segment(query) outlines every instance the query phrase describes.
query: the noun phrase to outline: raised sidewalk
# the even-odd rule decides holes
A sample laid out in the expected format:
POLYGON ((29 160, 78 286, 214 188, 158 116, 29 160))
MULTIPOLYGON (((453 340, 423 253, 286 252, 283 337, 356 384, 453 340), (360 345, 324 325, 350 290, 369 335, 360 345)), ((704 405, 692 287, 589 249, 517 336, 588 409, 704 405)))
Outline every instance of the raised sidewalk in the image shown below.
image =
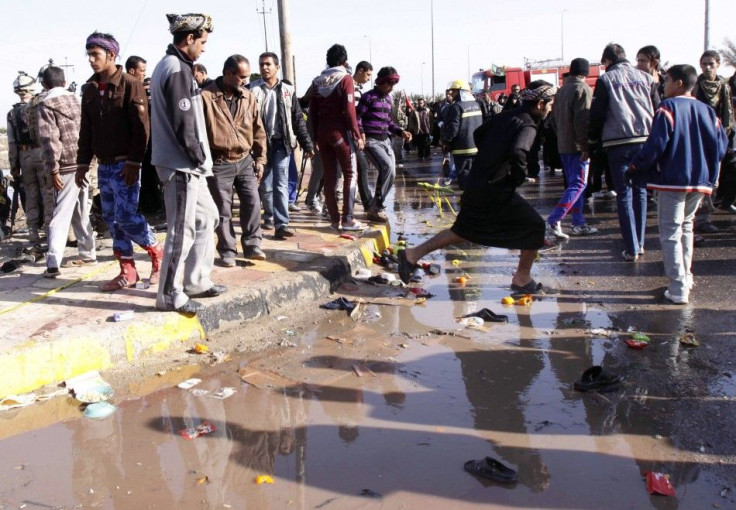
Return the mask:
MULTIPOLYGON (((118 273, 118 266, 112 255, 111 240, 107 237, 98 241, 98 265, 77 269, 64 269, 57 279, 44 279, 45 261, 27 265, 6 274, 0 273, 0 397, 32 391, 47 384, 56 383, 91 370, 100 370, 140 359, 216 331, 223 331, 263 316, 276 313, 287 306, 323 299, 346 277, 357 269, 371 265, 374 250, 383 251, 389 243, 388 225, 372 226, 356 240, 345 239, 330 229, 328 223, 306 213, 295 213, 290 224, 298 233, 286 241, 273 241, 273 231, 265 232, 262 246, 269 259, 263 263, 239 259, 236 268, 214 267, 213 280, 228 286, 228 292, 218 297, 200 300, 207 308, 195 317, 154 309, 157 286, 146 289, 133 288, 105 294, 97 287, 118 273), (134 319, 121 322, 113 322, 113 313, 134 310, 134 319)), ((141 278, 146 278, 150 272, 150 261, 144 252, 136 252, 136 263, 141 278)), ((76 256, 76 248, 67 248, 66 257, 76 256)), ((156 235, 163 242, 165 232, 156 235)))

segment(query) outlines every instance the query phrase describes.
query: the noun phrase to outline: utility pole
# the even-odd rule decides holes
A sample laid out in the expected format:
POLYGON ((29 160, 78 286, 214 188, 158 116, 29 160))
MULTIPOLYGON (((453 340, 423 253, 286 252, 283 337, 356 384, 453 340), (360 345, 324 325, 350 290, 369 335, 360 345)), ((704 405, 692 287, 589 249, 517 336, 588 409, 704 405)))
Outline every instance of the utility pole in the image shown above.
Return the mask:
POLYGON ((710 0, 705 0, 705 8, 704 31, 704 52, 711 48, 710 47, 710 0))
POLYGON ((288 0, 277 0, 279 20, 279 24, 281 48, 282 78, 295 85, 295 71, 291 48, 291 38, 289 28, 289 17, 288 0))
POLYGON ((263 18, 265 48, 266 53, 268 50, 268 40, 267 33, 266 14, 270 14, 271 10, 266 11, 265 6, 265 0, 262 0, 262 9, 260 10, 257 9, 256 11, 258 14, 262 14, 263 18))
POLYGON ((432 91, 432 98, 436 97, 435 96, 435 65, 434 42, 434 23, 433 4, 433 0, 430 0, 431 4, 430 3, 431 9, 431 53, 432 83, 431 89, 432 91))

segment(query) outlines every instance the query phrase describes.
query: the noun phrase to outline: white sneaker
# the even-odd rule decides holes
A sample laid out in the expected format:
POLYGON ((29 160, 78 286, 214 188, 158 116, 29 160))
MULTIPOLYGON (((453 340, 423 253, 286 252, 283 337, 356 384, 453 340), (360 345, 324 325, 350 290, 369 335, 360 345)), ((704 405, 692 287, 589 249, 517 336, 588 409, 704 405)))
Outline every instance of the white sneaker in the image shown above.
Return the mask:
POLYGON ((665 290, 664 295, 665 298, 674 304, 682 305, 683 304, 687 304, 689 299, 685 298, 675 298, 670 294, 669 290, 665 290))
POLYGON ((551 230, 553 234, 556 238, 561 240, 565 240, 569 239, 569 235, 568 235, 563 232, 562 231, 561 226, 559 222, 558 222, 554 224, 547 223, 548 226, 551 230))
POLYGON ((598 232, 598 229, 585 224, 582 225, 572 226, 570 230, 570 235, 581 236, 594 234, 598 232))
POLYGON ((546 226, 544 239, 546 245, 551 246, 568 239, 569 237, 561 231, 561 229, 558 222, 555 226, 545 222, 546 226))
POLYGON ((609 191, 604 192, 603 197, 606 198, 614 198, 618 195, 617 194, 616 192, 612 190, 607 190, 609 191))

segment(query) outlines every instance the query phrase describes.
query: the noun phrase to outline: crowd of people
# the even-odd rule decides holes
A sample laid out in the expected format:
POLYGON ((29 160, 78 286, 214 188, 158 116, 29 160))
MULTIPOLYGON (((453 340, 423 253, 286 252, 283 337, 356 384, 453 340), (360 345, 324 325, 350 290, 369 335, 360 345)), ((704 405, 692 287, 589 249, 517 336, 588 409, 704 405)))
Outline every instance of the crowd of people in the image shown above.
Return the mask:
POLYGON ((21 72, 13 87, 21 100, 8 114, 11 173, 22 192, 30 242, 40 243, 44 229, 48 247, 44 277, 57 278, 63 269, 97 263, 90 211, 90 186, 98 188, 99 204, 121 272, 100 289, 109 292, 133 286, 140 280, 134 258, 134 242, 148 253, 153 267, 147 282, 158 287, 157 308, 195 314, 204 307, 197 299, 220 295, 228 289, 210 278, 215 261, 234 268, 237 254, 256 262, 267 259, 261 245, 264 230, 273 230, 275 240, 293 237, 289 214, 298 211, 297 148, 312 165, 305 203, 310 212, 327 217, 333 231, 360 231, 367 227, 356 217, 355 202, 359 198, 368 221, 387 222, 386 202, 405 148, 414 147, 419 161, 429 160, 431 143, 443 148, 444 185, 455 185, 464 193, 455 225, 421 245, 400 251, 399 275, 406 281, 422 255, 461 240, 522 251, 511 289, 519 293, 543 293, 545 288, 530 276, 538 250, 568 237, 560 225, 568 214, 572 215, 571 235, 594 235, 598 229, 587 224, 583 213, 589 182, 598 194, 604 174, 611 196, 615 196, 624 245, 623 259, 634 262, 643 256, 648 189, 656 191, 665 267, 671 282, 666 297, 676 303, 687 303, 691 286, 692 225, 701 200, 703 232, 715 230, 709 218, 715 204, 734 212, 736 195, 732 95, 727 82, 716 74, 721 57, 711 50, 702 54, 700 77, 690 65, 660 69, 658 49, 648 45, 639 51, 635 68, 618 44, 607 45, 600 60, 606 69, 593 90, 585 81, 590 68, 587 59, 575 58, 561 88, 539 80, 494 99, 489 92, 474 98, 465 80, 451 81, 443 101, 429 104, 422 97, 413 102, 393 89, 400 81, 398 70, 388 65, 377 70, 373 89, 362 90, 375 72, 370 62, 360 61, 352 71, 345 47, 336 43, 326 52, 326 67, 300 98, 291 82, 279 77, 279 55, 268 51, 258 56, 259 79, 251 81, 251 62, 237 53, 224 60, 221 76, 212 79, 198 60, 214 27, 207 14, 167 15, 172 42, 148 79, 146 60, 135 55, 119 66, 120 47, 113 35, 93 32, 85 45, 93 75, 82 87, 81 103, 67 87, 62 69, 49 64, 39 75, 44 92, 32 94, 33 78, 21 72), (516 190, 534 178, 542 143, 545 154, 557 152, 566 185, 563 195, 546 221, 516 190), (142 212, 155 212, 163 205, 166 215, 167 241, 161 246, 142 212), (70 228, 76 239, 79 257, 63 260, 70 228), (232 214, 236 194, 239 202, 240 247, 232 214), (722 173, 716 202, 709 199, 722 173), (371 183, 371 165, 376 171, 375 183, 371 183))

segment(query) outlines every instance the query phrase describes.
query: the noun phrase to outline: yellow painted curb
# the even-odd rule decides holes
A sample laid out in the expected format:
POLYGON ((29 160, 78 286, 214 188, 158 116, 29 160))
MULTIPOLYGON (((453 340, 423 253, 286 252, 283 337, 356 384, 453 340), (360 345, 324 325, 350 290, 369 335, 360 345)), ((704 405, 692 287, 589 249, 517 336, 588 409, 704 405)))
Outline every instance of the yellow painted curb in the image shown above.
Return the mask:
POLYGON ((52 342, 44 341, 30 341, 0 356, 0 398, 10 395, 29 392, 48 384, 59 382, 91 370, 101 370, 111 366, 110 354, 99 338, 80 338, 76 337, 52 342))
POLYGON ((188 317, 177 313, 167 314, 163 324, 158 325, 143 323, 131 324, 127 327, 124 336, 126 351, 126 356, 129 361, 161 352, 166 351, 176 342, 184 342, 196 336, 200 339, 204 339, 207 335, 196 316, 188 317))

